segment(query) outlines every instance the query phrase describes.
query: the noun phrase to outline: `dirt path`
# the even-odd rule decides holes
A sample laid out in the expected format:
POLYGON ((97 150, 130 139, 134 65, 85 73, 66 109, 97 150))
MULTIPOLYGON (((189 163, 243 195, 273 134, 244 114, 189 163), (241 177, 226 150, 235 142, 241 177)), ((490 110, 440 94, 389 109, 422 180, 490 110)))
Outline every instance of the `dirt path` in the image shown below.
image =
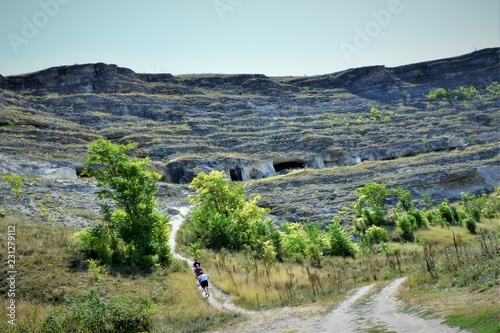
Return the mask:
MULTIPOLYGON (((211 306, 219 309, 237 312, 245 314, 253 314, 254 312, 238 307, 231 301, 229 296, 224 293, 211 283, 209 289, 210 287, 211 297, 207 299, 211 306)), ((176 234, 181 225, 184 221, 184 217, 189 213, 189 207, 171 207, 174 209, 179 211, 179 214, 171 217, 172 232, 170 236, 169 243, 170 247, 174 250, 174 257, 186 261, 190 266, 194 265, 192 260, 181 255, 175 251, 176 242, 175 240, 176 234)), ((203 298, 204 296, 201 288, 199 288, 201 294, 203 298)))
MULTIPOLYGON (((237 307, 228 296, 211 284, 211 290, 215 297, 209 299, 210 304, 216 308, 239 312, 246 315, 244 320, 238 323, 212 332, 217 333, 235 332, 242 333, 313 333, 324 332, 347 333, 381 332, 392 333, 464 333, 469 332, 445 326, 440 319, 423 319, 415 315, 401 313, 404 304, 395 297, 396 293, 404 284, 407 278, 398 278, 379 290, 374 288, 374 284, 361 287, 353 291, 329 313, 323 314, 325 309, 315 305, 309 305, 291 308, 287 307, 273 310, 253 312, 237 307)), ((180 214, 173 216, 171 220, 173 230, 170 240, 171 247, 175 250, 175 234, 184 220, 183 216, 189 212, 189 208, 184 207, 177 208, 180 214)), ((175 257, 186 261, 192 266, 192 260, 175 253, 175 257)))

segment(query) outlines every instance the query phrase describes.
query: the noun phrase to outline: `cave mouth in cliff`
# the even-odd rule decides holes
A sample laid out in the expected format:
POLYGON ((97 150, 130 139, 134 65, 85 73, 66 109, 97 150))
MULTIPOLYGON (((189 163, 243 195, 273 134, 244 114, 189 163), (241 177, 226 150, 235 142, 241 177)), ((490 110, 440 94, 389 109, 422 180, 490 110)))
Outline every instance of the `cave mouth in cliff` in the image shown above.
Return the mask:
POLYGON ((229 170, 231 180, 234 181, 242 181, 243 179, 242 175, 241 168, 233 168, 229 170))
POLYGON ((276 162, 272 163, 274 168, 277 173, 284 170, 301 169, 305 168, 306 164, 305 162, 297 160, 289 160, 291 161, 276 162))

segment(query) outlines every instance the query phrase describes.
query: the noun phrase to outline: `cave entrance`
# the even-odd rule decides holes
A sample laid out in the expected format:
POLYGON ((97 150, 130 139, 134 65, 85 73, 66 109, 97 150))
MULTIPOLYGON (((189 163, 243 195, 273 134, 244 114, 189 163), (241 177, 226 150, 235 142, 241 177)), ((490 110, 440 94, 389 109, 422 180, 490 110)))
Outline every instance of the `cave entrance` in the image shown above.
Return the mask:
POLYGON ((301 169, 305 168, 306 165, 305 162, 294 160, 292 161, 278 162, 274 162, 273 165, 276 172, 279 172, 284 170, 301 169))
POLYGON ((241 168, 233 168, 229 170, 231 180, 234 181, 241 181, 243 180, 242 175, 241 168))

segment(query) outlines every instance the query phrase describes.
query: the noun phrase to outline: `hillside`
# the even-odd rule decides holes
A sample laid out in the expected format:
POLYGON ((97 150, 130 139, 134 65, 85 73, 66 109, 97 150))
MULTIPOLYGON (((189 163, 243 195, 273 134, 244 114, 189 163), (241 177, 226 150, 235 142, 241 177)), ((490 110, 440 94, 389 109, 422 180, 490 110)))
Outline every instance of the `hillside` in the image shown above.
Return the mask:
MULTIPOLYGON (((336 73, 307 77, 269 77, 258 74, 227 75, 213 74, 175 76, 168 74, 138 74, 129 69, 101 63, 55 67, 28 74, 0 77, 0 174, 9 173, 40 177, 26 177, 27 191, 39 199, 51 195, 53 223, 86 225, 95 219, 94 186, 79 176, 88 146, 95 138, 104 137, 118 143, 137 143, 134 155, 151 158, 153 168, 163 176, 160 186, 160 202, 186 201, 187 185, 201 171, 224 170, 232 180, 246 182, 249 194, 259 194, 262 198, 261 204, 272 209, 270 213, 283 220, 329 222, 336 212, 355 198, 354 190, 369 182, 380 182, 388 186, 409 188, 417 198, 426 192, 435 200, 460 198, 460 192, 485 193, 500 185, 499 139, 500 135, 500 100, 488 95, 486 88, 495 81, 500 82, 500 48, 491 48, 460 56, 391 68, 376 66, 350 69, 336 73), (429 100, 425 95, 436 88, 455 89, 461 86, 474 86, 482 98, 429 100)), ((32 201, 16 202, 9 198, 8 187, 3 181, 0 185, 0 204, 35 218, 42 218, 32 201)))

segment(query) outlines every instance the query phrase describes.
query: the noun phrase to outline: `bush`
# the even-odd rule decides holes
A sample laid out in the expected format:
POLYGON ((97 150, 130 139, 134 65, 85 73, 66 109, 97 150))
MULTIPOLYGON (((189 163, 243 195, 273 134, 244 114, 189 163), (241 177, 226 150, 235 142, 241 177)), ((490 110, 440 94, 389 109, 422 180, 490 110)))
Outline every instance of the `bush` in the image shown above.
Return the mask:
POLYGON ((498 81, 493 81, 491 85, 487 86, 486 89, 491 96, 495 99, 500 99, 500 83, 496 82, 498 81))
POLYGON ((333 222, 327 227, 330 243, 329 254, 336 256, 350 256, 354 258, 358 250, 356 245, 343 227, 340 225, 338 217, 334 217, 333 222))
POLYGON ((439 216, 440 216, 445 225, 448 225, 453 224, 453 217, 452 213, 448 204, 448 202, 446 199, 442 201, 442 202, 438 207, 439 216))
POLYGON ((476 229, 477 225, 476 224, 476 220, 472 217, 468 217, 463 221, 465 226, 469 231, 470 233, 475 234, 476 234, 476 229))
POLYGON ((426 96, 429 101, 433 101, 437 99, 445 99, 466 100, 470 100, 481 99, 481 96, 477 89, 473 86, 460 86, 456 89, 452 89, 446 90, 443 88, 438 88, 430 91, 426 96))
POLYGON ((421 228, 426 228, 428 227, 428 223, 426 219, 421 211, 416 209, 412 209, 409 213, 410 214, 415 218, 416 227, 421 228))
POLYGON ((480 95, 476 88, 473 86, 460 86, 456 89, 447 91, 447 97, 451 99, 462 100, 469 100, 480 99, 480 95))
POLYGON ((409 234, 413 232, 414 229, 415 231, 416 225, 416 221, 414 216, 409 214, 407 214, 400 217, 397 222, 397 225, 402 234, 409 234))
POLYGON ((359 194, 358 199, 353 203, 355 214, 356 212, 357 217, 362 217, 365 221, 366 225, 375 225, 380 226, 384 224, 385 212, 385 207, 382 201, 387 198, 391 193, 383 184, 373 183, 367 183, 364 187, 356 189, 359 194))
POLYGON ((47 332, 62 333, 66 332, 85 333, 91 333, 95 332, 108 333, 150 332, 152 328, 152 321, 150 317, 152 310, 152 303, 144 298, 133 295, 120 295, 107 300, 100 297, 98 288, 93 287, 75 297, 67 294, 65 298, 67 305, 59 308, 47 314, 41 328, 41 332, 47 332))
POLYGON ((446 99, 448 96, 446 90, 443 88, 436 88, 438 89, 432 90, 426 95, 426 96, 429 101, 433 101, 437 99, 446 99))
POLYGON ((363 240, 366 244, 371 245, 380 243, 387 242, 388 238, 388 233, 386 229, 385 228, 372 225, 372 226, 367 229, 363 238, 363 240))

